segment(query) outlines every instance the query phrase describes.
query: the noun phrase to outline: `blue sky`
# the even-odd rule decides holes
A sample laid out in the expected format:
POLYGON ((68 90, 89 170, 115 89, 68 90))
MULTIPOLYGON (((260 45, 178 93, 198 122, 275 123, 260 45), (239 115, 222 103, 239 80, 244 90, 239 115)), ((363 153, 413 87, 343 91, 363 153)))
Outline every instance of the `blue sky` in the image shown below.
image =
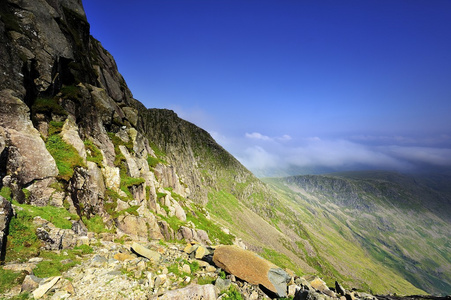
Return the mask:
POLYGON ((259 174, 272 175, 261 170, 279 171, 291 165, 298 173, 316 169, 335 170, 359 168, 410 170, 432 166, 451 167, 451 0, 351 0, 271 1, 261 0, 149 1, 85 0, 84 5, 92 33, 115 58, 119 68, 134 96, 148 107, 173 109, 182 117, 209 131, 216 140, 250 169, 259 174))

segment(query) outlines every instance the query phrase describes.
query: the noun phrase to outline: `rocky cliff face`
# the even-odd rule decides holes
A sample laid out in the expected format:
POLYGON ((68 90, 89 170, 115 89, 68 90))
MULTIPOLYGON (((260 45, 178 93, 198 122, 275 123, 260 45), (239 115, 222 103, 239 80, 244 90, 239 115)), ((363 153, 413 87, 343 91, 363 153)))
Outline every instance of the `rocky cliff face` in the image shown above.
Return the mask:
MULTIPOLYGON (((186 151, 175 154, 169 146, 164 148, 169 155, 163 155, 154 145, 165 145, 152 139, 161 137, 156 131, 148 129, 155 124, 170 122, 171 128, 158 126, 158 130, 168 130, 172 143, 183 144, 183 135, 186 130, 202 131, 193 125, 178 119, 175 114, 164 112, 158 114, 147 112, 144 106, 133 98, 112 57, 89 33, 89 27, 81 2, 76 0, 18 1, 2 1, 0 19, 0 151, 1 155, 0 174, 0 187, 4 196, 21 204, 63 207, 83 218, 101 217, 107 228, 141 239, 162 238, 164 233, 170 237, 176 235, 164 220, 157 221, 156 215, 167 217, 175 216, 182 221, 186 221, 185 210, 181 207, 190 205, 184 199, 190 197, 196 202, 205 202, 207 193, 201 183, 202 177, 196 167, 191 167, 196 162, 189 144, 185 146, 186 151)), ((222 157, 229 156, 224 150, 220 149, 222 157)), ((210 137, 210 143, 218 148, 214 142, 210 137)))
MULTIPOLYGON (((193 214, 208 202, 212 192, 226 192, 246 204, 247 208, 268 217, 272 213, 265 205, 274 198, 267 188, 210 137, 208 133, 194 125, 181 119, 172 111, 145 108, 140 102, 134 99, 123 78, 118 72, 114 59, 89 33, 89 26, 81 2, 77 0, 54 0, 24 1, 9 0, 2 3, 0 17, 0 102, 0 187, 4 198, 26 205, 63 207, 83 219, 100 218, 108 229, 140 239, 184 237, 187 229, 177 233, 178 228, 168 223, 174 216, 183 223, 187 221, 186 214, 193 214)), ((191 228, 191 236, 198 237, 195 229, 191 228)))

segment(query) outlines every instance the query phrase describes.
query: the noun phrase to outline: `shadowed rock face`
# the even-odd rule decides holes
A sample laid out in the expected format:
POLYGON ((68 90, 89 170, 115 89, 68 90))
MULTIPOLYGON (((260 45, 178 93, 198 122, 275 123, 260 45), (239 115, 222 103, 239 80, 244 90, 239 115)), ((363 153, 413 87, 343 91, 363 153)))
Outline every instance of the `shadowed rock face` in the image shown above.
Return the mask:
POLYGON ((241 279, 253 284, 262 285, 273 293, 275 293, 281 297, 285 297, 287 290, 287 283, 290 279, 290 277, 285 271, 268 261, 255 254, 256 253, 246 250, 244 250, 236 246, 220 246, 215 251, 213 257, 213 262, 219 267, 241 279))
POLYGON ((0 197, 0 261, 3 261, 5 257, 6 241, 6 237, 8 233, 8 229, 9 223, 13 214, 13 211, 10 202, 5 199, 1 196, 0 197))

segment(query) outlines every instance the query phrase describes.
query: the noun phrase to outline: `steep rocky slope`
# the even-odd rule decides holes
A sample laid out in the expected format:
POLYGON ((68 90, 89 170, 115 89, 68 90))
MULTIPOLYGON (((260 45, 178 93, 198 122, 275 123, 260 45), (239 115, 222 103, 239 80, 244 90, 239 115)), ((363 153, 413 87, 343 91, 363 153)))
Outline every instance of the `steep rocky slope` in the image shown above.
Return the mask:
MULTIPOLYGON (((267 188, 212 139, 205 131, 179 118, 172 112, 164 110, 148 110, 133 97, 117 68, 113 58, 89 33, 89 26, 81 2, 76 0, 46 1, 11 1, 2 2, 0 13, 1 62, 0 67, 0 182, 2 213, 1 255, 5 261, 24 260, 39 254, 41 241, 51 241, 48 250, 74 247, 78 236, 85 232, 84 227, 99 234, 110 232, 121 238, 145 241, 156 239, 177 240, 195 240, 205 243, 243 243, 211 221, 204 206, 208 200, 220 204, 224 195, 236 202, 242 221, 239 232, 247 233, 250 244, 265 245, 274 252, 283 234, 260 216, 270 216, 273 211, 266 206, 275 199, 267 188), (33 218, 53 219, 60 214, 70 220, 57 226, 38 230, 39 226, 32 222, 33 218), (14 212, 12 212, 9 201, 13 202, 14 212)), ((302 263, 294 253, 288 253, 295 260, 302 263)))
MULTIPOLYGON (((450 243, 451 239, 449 213, 451 209, 451 199, 445 189, 435 185, 431 187, 429 176, 410 176, 387 172, 349 172, 324 176, 298 176, 268 180, 272 184, 289 194, 294 203, 307 209, 320 222, 328 225, 328 229, 337 241, 344 239, 348 243, 352 243, 363 249, 370 256, 372 261, 378 261, 416 286, 431 293, 446 294, 451 293, 451 270, 450 243)), ((316 244, 328 243, 328 253, 323 252, 322 256, 331 261, 344 255, 340 251, 341 245, 330 243, 332 239, 323 241, 316 244)), ((316 236, 325 236, 322 229, 307 225, 310 234, 316 236)), ((346 257, 358 250, 349 249, 346 257)), ((446 183, 446 177, 442 177, 442 183, 446 183)))

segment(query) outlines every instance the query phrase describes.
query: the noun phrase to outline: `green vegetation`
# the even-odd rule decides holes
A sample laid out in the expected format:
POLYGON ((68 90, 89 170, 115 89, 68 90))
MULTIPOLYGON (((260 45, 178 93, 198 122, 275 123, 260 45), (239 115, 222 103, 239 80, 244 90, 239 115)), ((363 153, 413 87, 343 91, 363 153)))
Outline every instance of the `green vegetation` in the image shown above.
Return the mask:
POLYGON ((291 259, 282 253, 279 252, 268 248, 263 248, 263 251, 259 253, 260 255, 273 263, 278 266, 282 268, 287 268, 292 270, 300 276, 302 275, 298 269, 298 267, 293 263, 291 259))
POLYGON ((64 127, 64 122, 58 121, 50 121, 49 124, 49 128, 48 135, 50 136, 55 135, 61 133, 62 129, 63 125, 64 127))
POLYGON ((85 140, 84 143, 86 149, 87 155, 87 161, 91 161, 95 163, 100 167, 103 167, 103 156, 101 152, 97 146, 93 144, 93 142, 89 140, 85 140))
POLYGON ((147 160, 149 167, 152 171, 159 163, 163 164, 167 164, 168 163, 164 160, 158 157, 155 157, 148 155, 147 160))
POLYGON ((65 253, 69 255, 60 254, 50 251, 42 251, 39 256, 45 259, 42 262, 38 263, 36 267, 33 271, 36 276, 42 278, 61 275, 64 272, 68 270, 79 263, 80 259, 77 259, 72 251, 65 251, 65 253))
POLYGON ((39 256, 45 259, 42 262, 38 263, 36 267, 33 271, 36 276, 42 278, 61 275, 64 272, 76 265, 79 264, 82 258, 81 256, 84 255, 93 253, 93 248, 87 245, 83 245, 72 248, 74 249, 65 249, 62 253, 50 251, 42 251, 39 256))
POLYGON ((226 296, 220 299, 233 300, 244 300, 243 296, 242 296, 237 288, 233 285, 231 285, 227 291, 225 292, 226 296))
POLYGON ((168 267, 168 273, 172 273, 178 277, 182 278, 183 277, 189 276, 190 274, 183 272, 182 268, 185 264, 189 266, 190 268, 190 272, 191 274, 199 270, 199 265, 197 261, 194 261, 190 262, 185 259, 178 258, 174 263, 169 266, 168 267))
POLYGON ((25 272, 15 272, 8 270, 4 270, 4 269, 0 267, 0 294, 2 294, 7 291, 12 287, 18 284, 21 284, 26 274, 25 272))
POLYGON ((30 258, 38 255, 41 247, 41 241, 37 237, 35 232, 36 228, 33 224, 33 216, 27 210, 23 209, 24 210, 17 210, 17 216, 11 219, 9 227, 9 233, 7 242, 6 261, 26 261, 30 258))
POLYGON ((74 172, 74 168, 79 167, 84 167, 85 165, 82 159, 74 147, 70 145, 63 141, 62 137, 57 133, 61 131, 61 122, 50 122, 49 131, 49 136, 46 142, 46 147, 49 152, 55 160, 59 173, 58 178, 68 181, 72 177, 74 172))
POLYGON ((112 141, 114 145, 115 149, 115 160, 114 162, 115 166, 119 167, 120 171, 120 177, 121 181, 120 185, 120 189, 127 195, 128 199, 132 199, 133 197, 129 189, 129 188, 133 186, 140 185, 145 182, 145 179, 140 177, 138 178, 134 178, 129 176, 126 168, 125 162, 126 160, 119 147, 122 145, 126 147, 130 153, 134 153, 133 147, 133 143, 131 139, 127 143, 125 142, 113 133, 109 132, 108 135, 112 141))
POLYGON ((69 213, 66 209, 52 206, 47 206, 41 207, 30 205, 24 204, 20 204, 14 201, 14 205, 15 205, 24 209, 20 210, 23 214, 28 216, 31 219, 37 216, 39 216, 44 219, 54 224, 56 227, 64 229, 71 229, 72 224, 69 219, 74 220, 78 220, 79 216, 69 213))
POLYGON ((66 116, 68 114, 67 113, 58 102, 58 98, 37 98, 35 102, 33 104, 31 109, 33 114, 39 113, 48 115, 53 114, 66 116))
POLYGON ((196 228, 206 231, 211 241, 222 244, 229 245, 233 244, 235 238, 232 234, 227 234, 215 223, 207 219, 204 212, 194 208, 192 212, 187 212, 187 220, 195 224, 196 228))
POLYGON ((160 149, 157 145, 149 141, 149 143, 156 156, 163 161, 165 161, 161 158, 166 157, 166 153, 160 149))
POLYGON ((139 216, 139 212, 138 214, 137 209, 141 206, 137 205, 133 205, 135 206, 131 206, 123 211, 125 214, 125 212, 135 216, 139 216))
POLYGON ((3 186, 0 191, 0 196, 1 196, 6 199, 6 200, 11 201, 12 197, 11 199, 11 189, 9 187, 3 186))
POLYGON ((61 92, 63 95, 63 96, 65 99, 78 100, 81 98, 81 95, 78 87, 74 85, 70 85, 68 86, 64 86, 61 88, 61 92))
POLYGON ((116 158, 117 160, 117 156, 122 156, 120 159, 120 160, 125 159, 122 154, 119 148, 120 144, 121 145, 125 146, 130 153, 134 153, 133 147, 133 143, 131 139, 130 138, 128 142, 125 142, 113 132, 108 132, 108 135, 111 140, 112 141, 115 148, 116 158))
POLYGON ((206 207, 208 211, 229 223, 233 225, 234 221, 231 214, 233 214, 231 210, 233 208, 238 208, 240 204, 237 198, 231 194, 223 190, 218 191, 213 191, 208 193, 208 199, 209 201, 206 207))
POLYGON ((199 277, 197 281, 197 282, 199 285, 214 284, 215 280, 216 280, 215 277, 209 276, 205 276, 203 277, 199 277))
POLYGON ((97 215, 88 219, 87 217, 83 216, 82 218, 83 222, 86 226, 88 230, 89 231, 97 233, 110 232, 112 231, 106 228, 101 216, 97 215))
POLYGON ((36 227, 33 223, 33 217, 40 216, 44 219, 51 222, 58 228, 69 229, 71 228, 71 223, 67 218, 76 219, 79 217, 71 214, 63 208, 59 208, 51 206, 39 207, 13 202, 17 206, 21 209, 16 209, 16 217, 11 219, 6 254, 6 261, 25 261, 30 258, 36 256, 40 253, 41 242, 36 235, 36 227))
MULTIPOLYGON (((206 231, 211 241, 215 243, 225 244, 228 245, 233 244, 235 237, 230 234, 226 234, 217 224, 206 218, 206 211, 201 207, 193 204, 191 208, 186 215, 186 223, 180 220, 174 216, 170 216, 166 217, 161 215, 159 215, 160 218, 166 221, 173 230, 176 231, 182 226, 186 225, 188 221, 191 222, 199 229, 206 231)), ((171 191, 173 189, 167 188, 168 192, 171 193, 171 196, 180 203, 184 203, 185 199, 181 196, 171 191)), ((160 197, 167 195, 164 193, 158 193, 157 196, 160 197)), ((169 209, 164 205, 160 207, 169 212, 169 209)))

